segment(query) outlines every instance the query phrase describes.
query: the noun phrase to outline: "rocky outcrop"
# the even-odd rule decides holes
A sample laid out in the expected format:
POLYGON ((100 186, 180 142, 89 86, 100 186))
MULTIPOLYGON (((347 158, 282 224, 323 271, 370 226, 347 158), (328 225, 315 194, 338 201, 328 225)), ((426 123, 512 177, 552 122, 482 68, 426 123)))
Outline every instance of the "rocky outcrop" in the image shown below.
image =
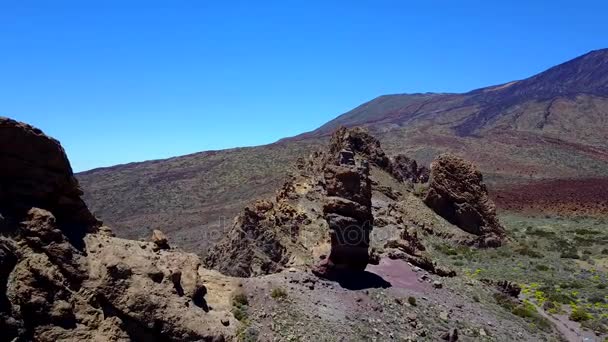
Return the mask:
POLYGON ((75 242, 81 240, 85 233, 94 232, 100 223, 89 211, 81 198, 82 193, 74 176, 66 155, 59 142, 45 135, 39 130, 29 125, 6 118, 0 118, 0 186, 0 207, 4 216, 23 217, 33 206, 53 212, 58 224, 64 227, 64 233, 75 242))
POLYGON ((294 209, 285 203, 278 204, 267 200, 260 200, 245 208, 241 214, 236 218, 233 226, 224 239, 211 249, 205 259, 206 266, 217 270, 225 274, 240 277, 247 277, 278 272, 283 269, 288 260, 287 239, 297 236, 298 223, 306 219, 298 215, 294 209))
MULTIPOLYGON (((301 267, 310 268, 319 276, 331 279, 350 272, 356 273, 364 270, 369 263, 378 262, 381 257, 378 250, 386 250, 385 256, 406 260, 437 274, 453 275, 452 271, 441 268, 430 259, 418 235, 417 229, 424 229, 425 233, 433 233, 432 226, 415 227, 400 203, 412 189, 406 183, 425 181, 424 170, 410 159, 400 156, 391 161, 382 150, 379 141, 360 128, 347 129, 341 128, 332 136, 328 150, 314 152, 307 158, 298 159, 296 173, 280 188, 273 200, 259 200, 244 209, 225 236, 208 253, 205 259, 205 266, 233 276, 248 277, 279 272, 288 267, 301 267), (371 233, 374 224, 383 230, 372 247, 371 233), (374 254, 371 247, 377 248, 374 254)), ((429 215, 435 216, 432 211, 420 203, 429 215)), ((418 203, 418 198, 410 194, 418 203)))
POLYGON ((368 162, 373 164, 381 168, 388 168, 390 163, 389 159, 381 147, 379 140, 372 136, 364 129, 360 127, 349 128, 341 127, 334 132, 331 139, 329 152, 330 158, 339 161, 341 151, 349 151, 357 154, 368 160, 368 162))
POLYGON ((363 271, 369 262, 369 253, 370 233, 372 229, 373 217, 371 211, 371 182, 369 176, 369 165, 366 159, 357 164, 352 157, 352 151, 342 150, 338 161, 339 165, 326 165, 324 176, 326 193, 327 197, 323 209, 324 217, 327 221, 330 231, 331 250, 328 258, 312 270, 314 273, 322 277, 331 278, 337 276, 340 271, 363 271))
POLYGON ((430 208, 450 222, 464 230, 479 237, 475 242, 479 246, 495 247, 501 245, 505 238, 505 231, 497 219, 494 203, 490 200, 482 175, 472 163, 453 155, 443 154, 431 163, 431 172, 429 186, 424 201, 430 208))
POLYGON ((0 119, 0 258, 0 328, 2 340, 31 341, 127 341, 131 340, 168 341, 219 341, 231 339, 238 323, 232 318, 227 321, 227 312, 211 310, 205 300, 206 289, 200 274, 200 261, 195 255, 176 251, 158 250, 156 243, 124 240, 111 237, 111 230, 104 226, 91 214, 82 200, 68 161, 59 143, 33 127, 7 119, 0 119))
POLYGON ((429 169, 423 166, 419 166, 415 160, 404 155, 400 154, 390 159, 390 173, 398 180, 402 182, 419 183, 424 183, 428 182, 430 174, 429 169))

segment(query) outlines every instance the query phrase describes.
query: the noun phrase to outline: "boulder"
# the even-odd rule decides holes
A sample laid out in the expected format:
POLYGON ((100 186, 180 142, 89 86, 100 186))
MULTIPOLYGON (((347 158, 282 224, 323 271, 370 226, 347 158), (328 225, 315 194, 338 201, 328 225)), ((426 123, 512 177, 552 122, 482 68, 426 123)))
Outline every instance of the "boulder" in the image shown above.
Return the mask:
POLYGON ((90 212, 81 197, 82 192, 74 175, 64 150, 58 141, 45 135, 42 131, 29 125, 6 118, 0 117, 0 181, 0 206, 2 214, 17 217, 23 217, 33 207, 44 209, 52 212, 65 235, 77 244, 87 232, 94 232, 102 224, 90 212))
POLYGON ((472 234, 480 236, 475 242, 481 246, 494 247, 501 244, 505 238, 505 231, 497 217, 494 203, 490 199, 482 175, 473 164, 459 157, 445 153, 431 163, 431 172, 428 190, 424 199, 425 204, 451 223, 472 234))
POLYGON ((161 231, 157 229, 154 229, 152 233, 151 241, 155 244, 155 249, 170 249, 166 235, 161 231))

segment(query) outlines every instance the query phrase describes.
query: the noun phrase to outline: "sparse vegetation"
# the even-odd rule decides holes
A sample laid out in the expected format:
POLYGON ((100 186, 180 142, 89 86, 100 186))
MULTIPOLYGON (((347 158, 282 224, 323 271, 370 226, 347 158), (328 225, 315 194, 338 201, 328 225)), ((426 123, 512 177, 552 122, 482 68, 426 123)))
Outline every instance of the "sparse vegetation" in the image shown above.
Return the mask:
POLYGON ((288 294, 287 293, 284 289, 280 288, 274 288, 271 292, 271 297, 276 300, 282 300, 286 298, 287 298, 288 294))
POLYGON ((572 305, 572 311, 569 317, 569 319, 576 322, 580 322, 590 320, 592 317, 588 311, 584 308, 576 305, 572 305))
POLYGON ((233 296, 232 301, 232 313, 236 319, 242 322, 247 320, 248 316, 248 308, 249 302, 247 296, 243 293, 238 293, 233 296))
MULTIPOLYGON (((513 243, 494 249, 475 249, 465 258, 455 246, 437 241, 433 245, 433 256, 439 260, 450 261, 451 265, 460 268, 462 274, 475 279, 477 270, 481 270, 483 277, 497 281, 507 280, 520 284, 522 288, 522 296, 528 300, 531 305, 535 305, 551 313, 565 313, 569 315, 572 302, 583 311, 575 313, 573 317, 577 319, 588 317, 585 312, 593 317, 582 321, 587 325, 594 326, 594 331, 600 331, 604 325, 600 322, 603 316, 608 319, 608 305, 606 295, 608 276, 604 270, 607 250, 605 246, 608 236, 602 232, 608 230, 605 221, 592 218, 581 218, 575 221, 568 218, 548 217, 506 216, 502 218, 513 243)), ((507 310, 521 316, 534 315, 529 306, 519 306, 507 297, 496 297, 496 302, 507 310)), ((525 319, 539 328, 544 322, 534 322, 534 318, 529 317, 525 319)))

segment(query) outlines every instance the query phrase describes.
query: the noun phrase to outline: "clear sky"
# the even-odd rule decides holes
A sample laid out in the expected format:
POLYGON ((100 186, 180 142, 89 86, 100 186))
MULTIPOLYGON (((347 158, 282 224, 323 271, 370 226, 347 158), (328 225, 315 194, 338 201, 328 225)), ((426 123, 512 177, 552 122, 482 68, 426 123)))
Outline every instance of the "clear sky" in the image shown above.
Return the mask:
POLYGON ((0 114, 33 124, 62 142, 76 171, 122 163, 168 157, 212 149, 265 144, 312 129, 374 97, 390 93, 435 92, 460 92, 526 77, 594 49, 608 47, 608 1, 437 1, 427 0, 309 1, 128 1, 62 1, 0 0, 0 114))

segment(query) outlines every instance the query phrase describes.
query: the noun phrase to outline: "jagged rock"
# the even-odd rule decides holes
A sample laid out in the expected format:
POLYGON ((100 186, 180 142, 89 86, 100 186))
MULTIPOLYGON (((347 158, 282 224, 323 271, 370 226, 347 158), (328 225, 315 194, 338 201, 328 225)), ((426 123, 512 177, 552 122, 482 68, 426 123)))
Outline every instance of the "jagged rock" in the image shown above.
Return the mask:
MULTIPOLYGON (((340 272, 364 271, 370 259, 368 251, 373 220, 371 209, 371 181, 369 177, 369 165, 366 159, 357 163, 351 158, 340 158, 339 165, 327 164, 324 171, 325 189, 329 199, 323 209, 330 231, 331 250, 329 257, 312 269, 316 275, 330 279, 338 276, 340 272)), ((345 148, 366 148, 361 143, 367 140, 350 140, 348 131, 338 131, 332 138, 332 143, 340 143, 349 144, 338 151, 350 151, 345 148)), ((332 150, 339 147, 332 145, 332 150)), ((356 137, 361 138, 362 134, 356 137)))
POLYGON ((157 229, 154 229, 152 233, 151 241, 155 244, 155 249, 170 249, 170 248, 167 237, 166 236, 163 232, 157 229))
POLYGON ((453 155, 443 154, 436 159, 431 165, 431 173, 428 190, 424 201, 428 206, 451 223, 472 234, 480 236, 476 243, 481 246, 495 247, 501 244, 505 237, 505 232, 498 220, 493 202, 489 199, 487 190, 481 174, 472 163, 453 155))
POLYGON ((153 244, 113 238, 109 229, 99 228, 101 224, 89 211, 80 197, 80 191, 64 152, 58 142, 44 135, 39 129, 0 117, 0 249, 0 328, 2 340, 31 341, 126 341, 130 340, 217 341, 228 339, 235 335, 236 323, 226 327, 219 320, 228 313, 224 311, 210 311, 205 300, 206 289, 200 275, 200 261, 197 256, 177 251, 153 251, 153 244))
POLYGON ((213 247, 205 258, 205 263, 208 267, 216 269, 225 274, 241 277, 246 277, 264 274, 275 273, 283 269, 288 260, 285 239, 298 232, 298 223, 305 219, 287 205, 277 206, 266 200, 261 200, 248 207, 236 218, 232 229, 228 232, 226 237, 213 247), (283 222, 282 227, 277 226, 278 222, 283 222))
POLYGON ((420 168, 415 160, 401 154, 396 156, 390 160, 390 172, 394 177, 400 181, 404 182, 419 183, 426 183, 429 178, 429 169, 423 166, 420 168))
POLYGON ((516 284, 506 280, 496 281, 489 279, 481 279, 482 282, 489 285, 492 285, 501 292, 509 296, 514 298, 518 298, 521 292, 521 287, 516 284))
MULTIPOLYGON (((340 127, 332 136, 330 143, 330 155, 334 157, 337 164, 340 164, 341 159, 340 156, 341 151, 350 151, 355 153, 359 153, 363 156, 370 162, 382 168, 387 168, 389 165, 389 159, 382 149, 379 141, 368 133, 366 130, 360 127, 350 128, 340 127)), ((346 165, 354 165, 351 163, 343 163, 346 165)))
POLYGON ((0 183, 0 206, 2 214, 17 217, 22 217, 33 207, 44 209, 53 213, 59 225, 64 226, 64 232, 68 238, 74 241, 80 241, 86 232, 94 232, 101 224, 89 211, 81 198, 82 192, 74 176, 66 155, 59 142, 45 135, 39 130, 29 125, 6 118, 0 117, 0 183))
POLYGON ((105 236, 114 237, 115 235, 110 227, 104 225, 98 228, 98 234, 105 235, 105 236))
MULTIPOLYGON (((378 263, 381 255, 369 255, 370 235, 377 214, 377 226, 383 226, 387 234, 375 241, 375 247, 382 247, 390 240, 394 240, 385 254, 390 257, 403 259, 441 276, 454 276, 455 272, 438 266, 424 253, 425 249, 418 237, 418 224, 409 225, 412 221, 398 202, 408 199, 407 187, 400 187, 401 180, 391 174, 391 162, 382 150, 379 141, 360 128, 349 129, 341 128, 332 136, 328 152, 319 151, 311 153, 308 159, 298 161, 297 169, 282 186, 274 199, 259 200, 244 209, 224 238, 209 251, 205 259, 205 265, 228 275, 246 277, 279 272, 292 266, 305 267, 314 266, 313 271, 320 276, 332 279, 335 270, 361 271, 371 262, 378 263), (372 171, 381 178, 372 180, 372 171), (372 207, 372 196, 377 196, 372 207)), ((421 225, 426 232, 433 234, 432 228, 421 225)))

